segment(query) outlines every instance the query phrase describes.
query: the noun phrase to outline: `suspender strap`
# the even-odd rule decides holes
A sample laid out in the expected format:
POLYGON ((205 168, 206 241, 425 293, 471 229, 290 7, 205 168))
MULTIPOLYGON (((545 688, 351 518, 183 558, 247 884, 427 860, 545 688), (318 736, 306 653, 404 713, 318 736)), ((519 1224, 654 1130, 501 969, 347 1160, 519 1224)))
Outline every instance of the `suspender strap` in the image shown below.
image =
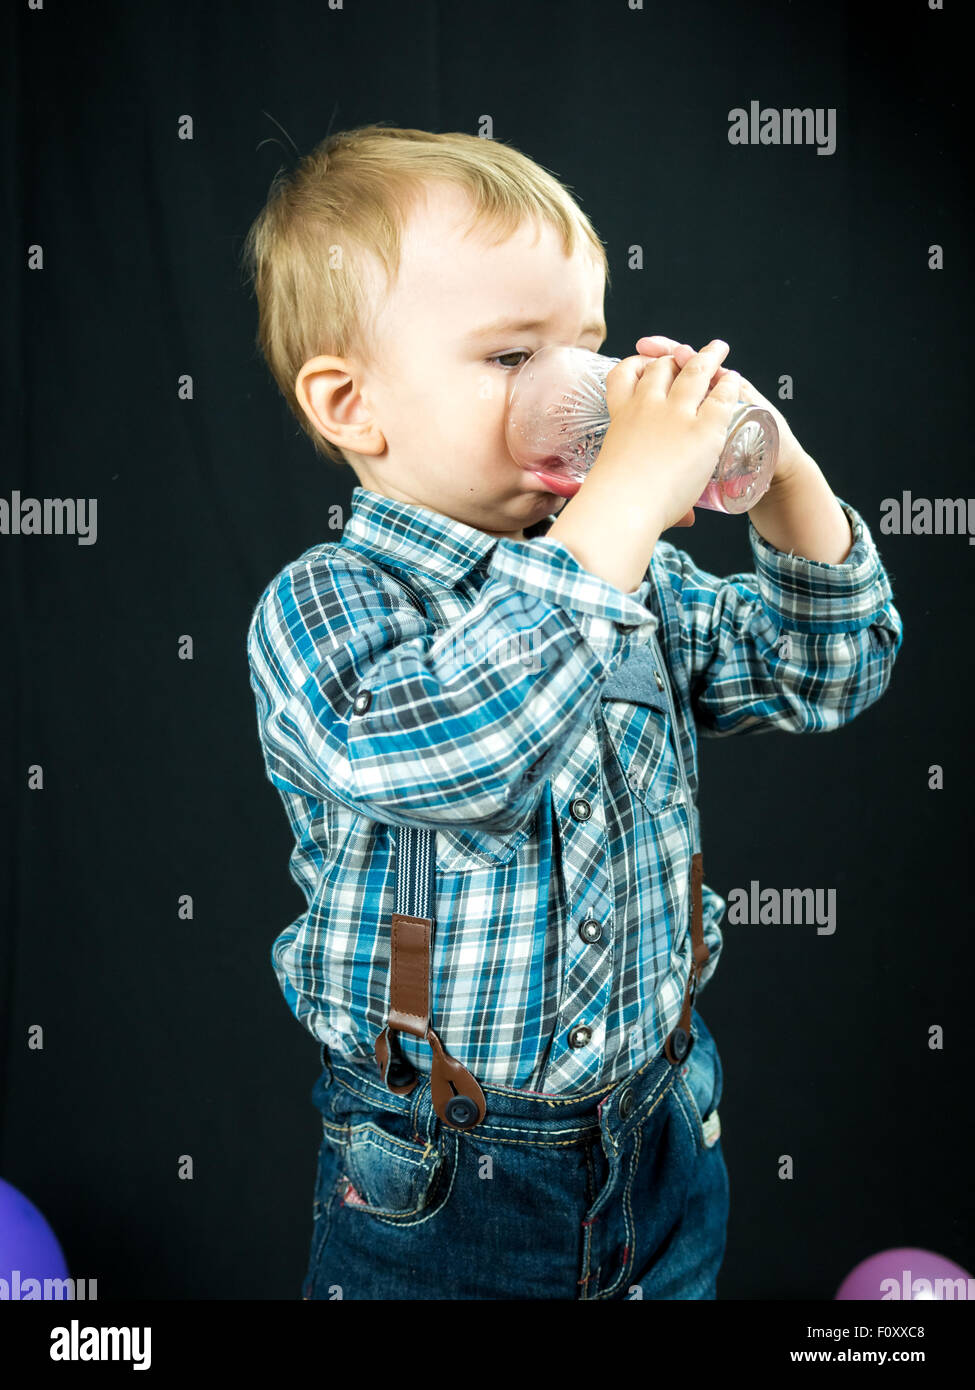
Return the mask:
POLYGON ((676 1064, 685 1060, 692 1046, 691 1027, 691 1013, 701 974, 710 954, 703 937, 702 885, 703 881, 703 861, 702 852, 698 850, 693 854, 691 864, 691 936, 693 956, 684 998, 682 1014, 676 1027, 667 1038, 664 1049, 669 1061, 676 1064))
MULTIPOLYGON (((381 1077, 389 1089, 398 1095, 411 1093, 419 1079, 416 1070, 402 1055, 397 1039, 400 1031, 427 1041, 432 1050, 431 1095, 435 1110, 444 1122, 460 1129, 471 1129, 482 1120, 486 1111, 485 1097, 474 1077, 445 1051, 430 1022, 430 983, 436 895, 435 832, 400 826, 397 833, 396 911, 391 915, 390 1003, 386 1023, 375 1041, 374 1050, 381 1077)), ((410 586, 402 585, 414 607, 424 616, 424 607, 410 586)))
POLYGON ((482 1090, 469 1071, 447 1053, 430 1023, 430 986, 435 893, 435 836, 433 831, 400 826, 397 836, 397 910, 391 917, 390 999, 387 1022, 375 1042, 375 1055, 383 1082, 396 1094, 409 1094, 418 1082, 416 1070, 402 1057, 395 1034, 402 1031, 427 1042, 432 1049, 431 1094, 435 1110, 444 1122, 460 1129, 471 1129, 483 1119, 487 1105, 482 1090))

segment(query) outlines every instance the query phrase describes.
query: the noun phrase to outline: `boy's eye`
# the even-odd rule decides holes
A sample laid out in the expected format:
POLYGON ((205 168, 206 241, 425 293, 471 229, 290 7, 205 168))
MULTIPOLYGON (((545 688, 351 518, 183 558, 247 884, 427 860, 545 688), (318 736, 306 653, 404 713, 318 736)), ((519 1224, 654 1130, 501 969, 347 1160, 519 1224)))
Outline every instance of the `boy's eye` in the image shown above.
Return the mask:
POLYGON ((533 354, 526 350, 517 350, 506 353, 495 355, 487 360, 497 362, 502 366, 508 369, 513 369, 520 366, 533 354), (505 359, 510 359, 513 358, 518 358, 523 359, 516 363, 509 364, 505 359))

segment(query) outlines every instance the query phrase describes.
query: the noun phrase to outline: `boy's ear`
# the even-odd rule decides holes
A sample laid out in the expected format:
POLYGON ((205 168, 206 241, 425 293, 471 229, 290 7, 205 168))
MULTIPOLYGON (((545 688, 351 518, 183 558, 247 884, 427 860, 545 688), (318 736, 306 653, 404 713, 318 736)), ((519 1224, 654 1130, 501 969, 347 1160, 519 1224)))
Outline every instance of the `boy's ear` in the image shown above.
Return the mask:
POLYGON ((386 449, 386 441, 361 393, 354 369, 346 359, 324 355, 309 359, 302 367, 295 381, 295 395, 311 424, 328 440, 341 448, 363 455, 379 455, 386 449))

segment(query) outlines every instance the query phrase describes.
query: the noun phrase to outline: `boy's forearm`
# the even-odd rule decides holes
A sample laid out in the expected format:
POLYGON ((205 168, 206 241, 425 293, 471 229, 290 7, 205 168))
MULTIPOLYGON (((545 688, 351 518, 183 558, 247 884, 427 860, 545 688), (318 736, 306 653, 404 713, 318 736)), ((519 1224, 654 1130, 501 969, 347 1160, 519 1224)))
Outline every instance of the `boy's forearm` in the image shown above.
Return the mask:
POLYGON ((628 594, 637 589, 643 580, 654 549, 663 528, 650 500, 609 472, 599 472, 594 465, 580 491, 565 504, 545 535, 565 545, 582 567, 628 594), (621 508, 620 497, 629 495, 629 500, 621 508))
POLYGON ((786 554, 790 552, 811 560, 840 565, 846 558, 854 545, 849 521, 818 465, 808 454, 802 453, 786 480, 779 485, 774 484, 762 499, 747 512, 760 535, 773 546, 786 554))
MULTIPOLYGON (((546 535, 563 543, 583 567, 627 593, 633 592, 642 581, 663 528, 649 498, 632 488, 626 507, 619 507, 620 481, 592 470, 580 492, 566 503, 546 535)), ((748 513, 760 535, 778 550, 834 565, 844 562, 853 546, 853 538, 849 522, 820 468, 811 456, 802 452, 785 480, 776 484, 748 513)))

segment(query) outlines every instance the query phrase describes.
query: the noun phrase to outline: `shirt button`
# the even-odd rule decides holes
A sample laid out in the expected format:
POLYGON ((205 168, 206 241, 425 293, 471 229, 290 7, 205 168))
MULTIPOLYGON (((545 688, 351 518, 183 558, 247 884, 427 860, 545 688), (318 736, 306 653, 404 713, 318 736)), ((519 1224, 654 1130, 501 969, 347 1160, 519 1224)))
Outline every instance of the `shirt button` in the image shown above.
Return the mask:
POLYGON ((664 688, 664 682, 660 672, 658 669, 654 668, 653 674, 658 688, 661 692, 664 688))
POLYGON ((575 819, 583 821, 589 819, 592 813, 592 809, 590 804, 585 798, 577 798, 571 804, 571 813, 575 819))
POLYGON ((626 1087, 620 1095, 618 1103, 618 1109, 621 1118, 625 1119, 632 1110, 634 1102, 634 1096, 632 1088, 626 1087))
POLYGON ((360 714, 365 712, 369 707, 371 703, 371 692, 367 690, 363 690, 357 694, 353 703, 353 708, 355 712, 360 714))
POLYGON ((603 933, 600 923, 594 919, 585 919, 579 929, 579 934, 583 941, 589 943, 598 942, 602 937, 603 933))
POLYGON ((574 1048, 580 1048, 586 1046, 591 1041, 592 1031, 588 1026, 580 1025, 571 1029, 568 1035, 568 1041, 570 1046, 574 1048))

